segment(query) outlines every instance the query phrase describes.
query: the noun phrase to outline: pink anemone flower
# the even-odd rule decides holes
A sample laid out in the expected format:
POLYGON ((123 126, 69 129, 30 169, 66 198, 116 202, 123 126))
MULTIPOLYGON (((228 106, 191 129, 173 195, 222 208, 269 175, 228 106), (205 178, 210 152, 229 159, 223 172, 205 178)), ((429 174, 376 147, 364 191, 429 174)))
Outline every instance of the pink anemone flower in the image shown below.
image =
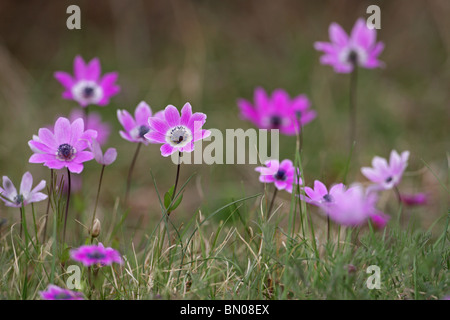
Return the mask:
MULTIPOLYGON (((138 143, 142 143, 146 145, 150 143, 144 136, 150 131, 150 127, 148 121, 151 116, 152 118, 152 111, 150 107, 146 102, 142 101, 138 105, 135 110, 134 114, 134 118, 127 110, 117 110, 117 116, 119 121, 125 130, 119 132, 122 138, 131 142, 138 143)), ((154 115, 159 118, 164 117, 161 111, 157 113, 154 115)))
POLYGON ((259 128, 264 129, 279 129, 281 134, 290 135, 294 135, 300 131, 302 127, 313 120, 317 115, 316 111, 310 109, 311 104, 308 98, 304 95, 299 95, 294 98, 290 98, 287 92, 281 89, 275 90, 270 97, 262 88, 256 88, 254 94, 254 100, 253 105, 250 101, 243 99, 238 99, 238 106, 241 112, 243 118, 252 122, 259 128))
POLYGON ((100 145, 96 140, 97 139, 93 139, 90 147, 96 161, 98 163, 102 165, 107 166, 111 164, 116 160, 117 156, 117 152, 115 148, 108 148, 103 155, 100 145))
POLYGON ((81 56, 76 56, 74 60, 74 77, 68 73, 60 71, 55 72, 54 76, 64 87, 63 98, 77 101, 83 108, 90 105, 106 106, 109 102, 111 97, 115 95, 120 91, 120 87, 115 84, 118 77, 118 72, 113 72, 107 73, 101 77, 101 68, 99 59, 95 58, 86 64, 81 56))
POLYGON ((325 213, 334 221, 339 224, 346 226, 359 226, 364 224, 371 220, 377 228, 381 228, 385 226, 389 219, 389 217, 376 208, 376 203, 378 199, 377 193, 369 192, 365 192, 361 186, 356 185, 351 187, 346 190, 343 188, 333 194, 334 201, 327 205, 321 206, 325 213))
POLYGON ((47 300, 84 300, 83 294, 80 292, 73 291, 66 289, 61 288, 55 285, 49 285, 46 291, 41 291, 39 292, 42 299, 47 300))
POLYGON ((274 183, 275 187, 279 190, 285 190, 291 194, 293 190, 293 186, 298 184, 302 185, 299 169, 296 170, 291 160, 285 158, 281 163, 277 160, 269 160, 265 162, 265 166, 261 166, 254 169, 260 173, 259 181, 263 183, 274 183))
POLYGON ((75 173, 81 173, 83 169, 83 162, 94 159, 92 152, 83 150, 89 147, 91 140, 96 138, 97 132, 93 130, 84 130, 84 122, 81 117, 71 123, 67 118, 61 117, 57 119, 54 128, 54 132, 46 128, 39 129, 38 140, 36 137, 28 142, 31 150, 35 152, 29 159, 29 163, 42 163, 46 166, 52 169, 60 169, 67 167, 70 172, 75 173))
POLYGON ((340 195, 345 189, 344 184, 340 183, 335 185, 331 187, 329 191, 325 185, 319 180, 314 180, 314 189, 307 187, 303 188, 307 197, 301 196, 302 200, 303 200, 313 205, 319 206, 324 205, 332 204, 335 200, 336 195, 340 195))
POLYGON ((73 260, 83 263, 83 265, 87 266, 96 265, 98 264, 103 266, 108 265, 115 263, 122 264, 123 261, 119 252, 114 249, 109 247, 105 248, 101 242, 97 245, 84 245, 76 249, 70 250, 70 255, 73 260))
POLYGON ((405 151, 400 155, 394 150, 392 150, 390 155, 389 164, 386 159, 377 156, 373 158, 372 163, 372 168, 368 167, 363 167, 361 171, 363 175, 375 184, 374 189, 386 190, 391 189, 399 184, 402 178, 403 173, 407 166, 408 165, 409 151, 405 151))
POLYGON ((320 62, 325 65, 332 65, 336 73, 351 73, 356 66, 364 68, 371 69, 384 66, 384 64, 377 59, 384 48, 383 42, 376 42, 376 30, 368 28, 364 19, 360 18, 356 22, 349 37, 338 23, 332 23, 329 28, 329 36, 332 43, 324 42, 315 42, 314 46, 316 50, 321 51, 325 54, 320 58, 320 62))
POLYGON ((172 105, 168 105, 163 112, 158 116, 151 117, 148 119, 148 123, 151 130, 144 136, 152 143, 159 144, 163 144, 160 149, 162 156, 166 157, 176 152, 192 152, 194 149, 194 142, 201 140, 210 136, 211 132, 202 128, 206 121, 207 116, 203 113, 197 112, 192 114, 192 106, 187 102, 183 107, 180 114, 177 108, 172 105))

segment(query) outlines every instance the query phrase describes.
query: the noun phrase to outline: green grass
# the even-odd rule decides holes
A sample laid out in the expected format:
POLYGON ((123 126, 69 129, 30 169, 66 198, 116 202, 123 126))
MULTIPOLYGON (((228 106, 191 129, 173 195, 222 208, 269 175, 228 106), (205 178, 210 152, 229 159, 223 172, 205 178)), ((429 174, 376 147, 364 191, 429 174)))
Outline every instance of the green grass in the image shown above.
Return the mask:
MULTIPOLYGON (((295 197, 277 202, 271 215, 267 216, 266 194, 270 195, 272 188, 263 192, 233 200, 215 210, 195 210, 189 219, 181 223, 174 218, 179 209, 167 216, 165 207, 160 197, 160 218, 143 225, 139 235, 137 229, 130 231, 125 224, 128 213, 122 206, 119 197, 109 219, 103 219, 102 231, 96 240, 119 250, 125 259, 124 264, 89 269, 81 266, 81 290, 88 299, 355 299, 440 299, 449 293, 449 212, 436 221, 426 232, 416 226, 413 215, 396 219, 399 209, 394 200, 388 205, 394 215, 386 229, 376 231, 371 227, 345 228, 332 224, 328 241, 326 220, 295 197), (380 267, 381 289, 368 289, 366 282, 370 275, 366 271, 371 264, 380 267)), ((54 191, 48 230, 53 230, 42 244, 42 228, 24 224, 24 236, 20 238, 17 225, 9 229, 3 228, 0 240, 0 271, 3 275, 0 284, 0 296, 4 299, 39 299, 39 290, 44 290, 51 283, 65 288, 71 274, 66 271, 69 266, 79 264, 70 260, 68 247, 60 243, 65 205, 65 199, 58 190, 54 191)), ((76 233, 74 220, 69 218, 69 243, 78 246, 90 240, 87 231, 76 233)), ((177 197, 192 185, 189 179, 181 184, 177 197)), ((89 225, 90 214, 85 214, 80 220, 89 225)), ((300 154, 297 150, 295 160, 300 165, 300 154)), ((157 184, 154 180, 155 189, 159 193, 157 184)))

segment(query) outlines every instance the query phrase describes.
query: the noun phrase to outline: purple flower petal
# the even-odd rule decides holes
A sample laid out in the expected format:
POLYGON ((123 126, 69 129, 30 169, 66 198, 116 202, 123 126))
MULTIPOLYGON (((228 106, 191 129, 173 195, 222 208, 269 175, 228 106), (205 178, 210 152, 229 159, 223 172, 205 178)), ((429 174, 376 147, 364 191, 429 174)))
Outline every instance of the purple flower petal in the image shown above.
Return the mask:
POLYGON ((162 156, 167 157, 169 156, 177 150, 169 144, 167 143, 165 144, 163 144, 160 149, 162 156))
POLYGON ((170 105, 165 108, 165 114, 164 112, 165 118, 169 126, 172 127, 178 126, 180 123, 180 115, 178 109, 172 105, 170 105))

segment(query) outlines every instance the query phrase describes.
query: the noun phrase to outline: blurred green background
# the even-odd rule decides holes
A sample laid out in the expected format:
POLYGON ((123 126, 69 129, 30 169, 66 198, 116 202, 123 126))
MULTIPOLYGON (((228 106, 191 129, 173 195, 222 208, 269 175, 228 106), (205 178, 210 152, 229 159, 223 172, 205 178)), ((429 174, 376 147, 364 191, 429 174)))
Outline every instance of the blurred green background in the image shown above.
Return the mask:
MULTIPOLYGON (((448 197, 433 174, 423 165, 422 158, 445 184, 448 180, 448 163, 450 111, 450 2, 446 0, 429 0, 363 1, 359 0, 309 1, 282 0, 214 1, 115 1, 107 0, 83 1, 1 0, 0 8, 0 175, 9 175, 17 186, 25 170, 32 171, 35 181, 49 178, 49 171, 41 165, 27 163, 31 152, 27 143, 39 128, 53 123, 57 115, 68 116, 78 103, 61 99, 62 87, 53 77, 53 72, 59 70, 72 73, 73 58, 79 53, 86 61, 99 56, 103 72, 118 71, 121 91, 106 108, 91 107, 113 126, 107 147, 116 147, 119 154, 118 161, 106 169, 99 215, 107 216, 112 210, 116 196, 123 197, 127 171, 136 146, 122 139, 117 132, 121 129, 116 117, 117 108, 133 111, 141 100, 145 100, 155 112, 170 104, 180 107, 189 100, 194 110, 208 114, 206 128, 253 128, 252 124, 240 119, 236 101, 239 97, 252 99, 254 87, 261 86, 270 92, 277 88, 285 88, 292 96, 303 93, 310 98, 319 117, 303 129, 303 164, 307 184, 312 185, 314 179, 321 179, 329 184, 341 181, 347 157, 348 103, 349 75, 335 73, 331 67, 319 65, 320 54, 312 48, 315 41, 328 41, 328 27, 331 22, 340 23, 348 33, 358 17, 367 17, 366 8, 373 3, 381 7, 381 28, 376 37, 387 45, 379 58, 387 64, 385 69, 360 70, 357 97, 358 119, 358 141, 356 157, 351 163, 348 181, 367 181, 359 172, 361 166, 369 166, 374 155, 388 157, 391 149, 412 151, 409 166, 401 187, 404 192, 426 192, 430 194, 430 203, 425 209, 416 212, 425 225, 447 211, 448 197), (66 7, 76 3, 81 9, 81 30, 68 30, 66 7)), ((188 188, 176 219, 191 215, 201 204, 206 212, 230 200, 263 191, 253 165, 186 165, 181 168, 181 184, 193 173, 198 172, 188 188)), ((151 169, 162 194, 173 184, 176 168, 169 159, 161 156, 157 144, 142 149, 133 177, 131 225, 140 218, 160 217, 160 208, 150 174, 151 169)), ((100 166, 90 161, 85 167, 81 196, 90 207, 94 202, 100 166)), ((295 137, 281 136, 280 157, 294 159, 295 137)), ((0 216, 10 218, 14 211, 1 205, 0 216)), ((286 192, 279 197, 287 201, 291 198, 286 192)))

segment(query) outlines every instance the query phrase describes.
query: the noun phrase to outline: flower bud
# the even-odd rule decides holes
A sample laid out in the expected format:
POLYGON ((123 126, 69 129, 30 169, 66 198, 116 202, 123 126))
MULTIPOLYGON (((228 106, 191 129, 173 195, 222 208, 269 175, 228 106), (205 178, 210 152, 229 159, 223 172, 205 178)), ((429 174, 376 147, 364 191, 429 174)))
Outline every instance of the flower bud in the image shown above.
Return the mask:
POLYGON ((94 221, 91 231, 91 236, 94 238, 98 237, 100 233, 101 229, 101 225, 100 220, 96 218, 94 221))

